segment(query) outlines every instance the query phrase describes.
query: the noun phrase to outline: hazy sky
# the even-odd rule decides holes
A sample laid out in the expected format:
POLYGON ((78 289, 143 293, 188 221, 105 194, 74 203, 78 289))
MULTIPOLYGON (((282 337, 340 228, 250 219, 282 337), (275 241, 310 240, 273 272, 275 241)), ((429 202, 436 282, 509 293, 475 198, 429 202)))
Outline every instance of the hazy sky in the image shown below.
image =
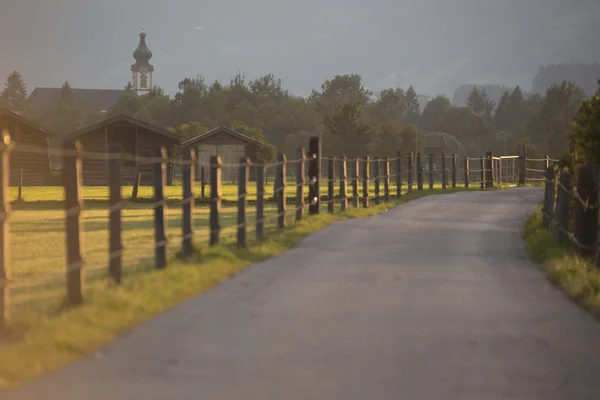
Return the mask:
POLYGON ((181 79, 200 73, 208 80, 228 80, 240 71, 249 78, 272 73, 282 78, 286 87, 296 94, 305 95, 327 78, 339 73, 360 73, 369 87, 376 90, 385 87, 414 85, 419 92, 432 95, 442 91, 449 94, 461 83, 483 83, 520 84, 528 89, 540 64, 570 61, 600 61, 600 11, 595 0, 374 0, 370 2, 354 0, 71 0, 0 0, 0 74, 2 78, 15 69, 23 73, 30 91, 36 86, 59 86, 67 79, 73 87, 98 88, 122 88, 130 78, 129 70, 141 27, 145 26, 148 45, 154 55, 151 61, 155 67, 154 83, 174 94, 181 79))

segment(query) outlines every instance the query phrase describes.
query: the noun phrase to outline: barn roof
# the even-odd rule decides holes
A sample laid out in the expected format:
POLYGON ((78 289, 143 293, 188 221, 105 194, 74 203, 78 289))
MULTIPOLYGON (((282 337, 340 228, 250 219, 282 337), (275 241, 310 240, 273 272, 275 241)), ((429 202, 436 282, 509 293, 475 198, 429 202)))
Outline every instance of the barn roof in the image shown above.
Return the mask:
MULTIPOLYGON (((124 94, 125 90, 121 89, 86 89, 73 88, 71 89, 74 98, 97 108, 101 111, 106 111, 112 105, 124 94)), ((28 98, 28 103, 37 108, 44 108, 59 101, 61 94, 61 88, 38 87, 34 89, 28 98)))
POLYGON ((45 133, 49 137, 57 136, 55 133, 41 126, 29 119, 6 108, 0 108, 0 117, 12 118, 24 125, 28 126, 33 129, 45 133))
POLYGON ((223 126, 220 126, 209 131, 205 133, 185 141, 182 144, 182 146, 187 146, 196 144, 201 142, 219 133, 224 133, 228 135, 236 138, 246 143, 251 144, 258 146, 264 145, 258 140, 223 126))
POLYGON ((66 138, 74 138, 103 128, 116 123, 125 123, 145 129, 155 133, 169 138, 180 143, 185 138, 180 135, 158 126, 150 124, 146 122, 124 115, 120 115, 87 126, 74 132, 65 135, 66 138))

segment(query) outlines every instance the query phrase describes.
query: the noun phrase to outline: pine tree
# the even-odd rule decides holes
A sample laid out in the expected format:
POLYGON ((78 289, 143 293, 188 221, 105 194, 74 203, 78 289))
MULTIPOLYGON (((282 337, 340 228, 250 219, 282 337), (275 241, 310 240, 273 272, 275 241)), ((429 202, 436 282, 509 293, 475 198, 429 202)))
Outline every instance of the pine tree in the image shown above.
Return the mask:
POLYGON ((502 130, 510 130, 511 126, 510 115, 510 93, 507 91, 505 91, 500 100, 495 111, 494 120, 495 125, 497 129, 502 130))
POLYGON ((61 89, 60 96, 61 101, 66 104, 71 106, 74 105, 74 98, 71 86, 70 85, 67 81, 65 81, 61 89))
POLYGON ((480 92, 476 85, 474 86, 468 97, 467 102, 467 106, 476 114, 480 115, 485 113, 486 106, 485 92, 480 92))
POLYGON ((419 120, 420 114, 420 106, 417 93, 411 85, 406 92, 404 98, 404 117, 403 122, 407 124, 417 124, 419 120))
POLYGON ((12 112, 22 113, 26 111, 27 89, 23 79, 20 73, 14 70, 7 78, 4 88, 0 95, 0 97, 12 112))

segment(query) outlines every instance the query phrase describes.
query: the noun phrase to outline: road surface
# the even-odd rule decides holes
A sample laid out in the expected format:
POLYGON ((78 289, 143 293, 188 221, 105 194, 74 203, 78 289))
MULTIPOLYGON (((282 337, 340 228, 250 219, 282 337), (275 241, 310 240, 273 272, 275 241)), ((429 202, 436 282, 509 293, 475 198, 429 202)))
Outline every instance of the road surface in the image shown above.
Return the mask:
POLYGON ((543 195, 540 189, 521 188, 483 193, 469 192, 427 197, 400 206, 372 219, 341 222, 309 237, 294 250, 253 267, 216 288, 147 323, 91 357, 13 392, 0 392, 1 400, 149 400, 153 399, 250 400, 342 399, 346 400, 563 399, 575 400, 600 399, 600 324, 555 289, 526 257, 519 231, 527 214, 532 211, 543 195))

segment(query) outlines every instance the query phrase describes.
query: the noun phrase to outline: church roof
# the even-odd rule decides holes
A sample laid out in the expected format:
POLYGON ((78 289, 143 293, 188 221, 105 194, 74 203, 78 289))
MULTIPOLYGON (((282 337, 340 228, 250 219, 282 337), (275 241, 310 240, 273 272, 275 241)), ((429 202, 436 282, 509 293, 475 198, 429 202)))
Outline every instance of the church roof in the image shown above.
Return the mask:
MULTIPOLYGON (((80 101, 88 104, 102 111, 106 110, 118 100, 120 96, 124 94, 125 90, 123 89, 81 89, 73 88, 72 91, 74 98, 80 101)), ((61 88, 56 88, 40 87, 34 89, 28 98, 28 103, 36 108, 43 108, 52 105, 60 100, 61 88)))

